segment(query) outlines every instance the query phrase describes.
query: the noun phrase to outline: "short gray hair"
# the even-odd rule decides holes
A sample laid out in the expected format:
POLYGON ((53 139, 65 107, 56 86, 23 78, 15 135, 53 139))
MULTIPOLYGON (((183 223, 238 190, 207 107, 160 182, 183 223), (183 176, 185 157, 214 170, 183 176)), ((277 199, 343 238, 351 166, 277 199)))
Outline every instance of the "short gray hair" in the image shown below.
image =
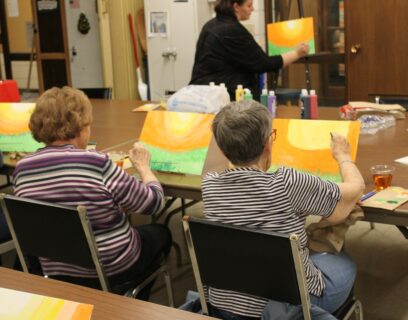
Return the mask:
POLYGON ((215 117, 213 121, 212 128, 213 134, 220 149, 232 164, 244 165, 249 164, 259 159, 264 149, 264 145, 271 132, 271 115, 265 107, 256 101, 250 100, 249 101, 233 102, 225 106, 215 117))

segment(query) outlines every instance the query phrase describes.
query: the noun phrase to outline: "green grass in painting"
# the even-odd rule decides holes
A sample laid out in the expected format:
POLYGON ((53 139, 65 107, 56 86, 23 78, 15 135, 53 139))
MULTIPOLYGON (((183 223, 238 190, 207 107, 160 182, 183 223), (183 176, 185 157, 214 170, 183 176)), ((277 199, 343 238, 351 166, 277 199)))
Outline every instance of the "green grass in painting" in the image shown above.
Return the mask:
MULTIPOLYGON (((276 46, 272 43, 268 41, 268 54, 271 56, 276 55, 280 55, 294 49, 293 47, 288 47, 276 46)), ((310 40, 308 43, 310 48, 309 53, 310 54, 314 54, 315 52, 315 45, 314 40, 310 40)))
POLYGON ((34 140, 30 132, 16 135, 8 135, 0 134, 0 150, 4 152, 33 152, 40 148, 44 147, 44 144, 38 142, 34 140))
MULTIPOLYGON (((338 183, 342 182, 342 180, 340 174, 336 174, 334 175, 332 174, 322 173, 318 171, 316 172, 312 172, 305 170, 300 170, 296 168, 293 168, 300 172, 311 174, 319 177, 324 180, 333 182, 338 183)), ((272 165, 269 169, 268 171, 270 172, 274 172, 275 171, 280 167, 283 167, 279 165, 272 165)))
POLYGON ((154 147, 144 142, 142 142, 150 152, 152 154, 151 163, 151 168, 154 170, 170 172, 184 173, 189 174, 201 175, 206 156, 208 149, 207 147, 205 148, 196 149, 191 151, 175 152, 171 152, 160 148, 154 147))

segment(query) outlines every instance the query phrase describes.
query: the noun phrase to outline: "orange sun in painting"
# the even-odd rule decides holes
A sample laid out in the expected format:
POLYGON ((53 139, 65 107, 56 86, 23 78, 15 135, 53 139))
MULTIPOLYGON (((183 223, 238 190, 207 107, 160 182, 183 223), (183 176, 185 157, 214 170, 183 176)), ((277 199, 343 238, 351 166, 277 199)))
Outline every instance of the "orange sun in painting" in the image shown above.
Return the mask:
POLYGON ((35 106, 35 103, 0 103, 0 134, 6 134, 4 135, 13 134, 20 134, 25 133, 30 131, 28 127, 29 120, 35 106))
POLYGON ((277 46, 286 47, 292 47, 302 42, 307 42, 314 38, 313 23, 313 18, 304 18, 300 19, 286 21, 270 24, 268 24, 268 42, 270 42, 277 46))
POLYGON ((175 152, 188 151, 201 148, 208 147, 211 137, 211 125, 214 115, 210 114, 204 114, 162 111, 152 111, 147 114, 139 141, 143 142, 155 147, 175 152))

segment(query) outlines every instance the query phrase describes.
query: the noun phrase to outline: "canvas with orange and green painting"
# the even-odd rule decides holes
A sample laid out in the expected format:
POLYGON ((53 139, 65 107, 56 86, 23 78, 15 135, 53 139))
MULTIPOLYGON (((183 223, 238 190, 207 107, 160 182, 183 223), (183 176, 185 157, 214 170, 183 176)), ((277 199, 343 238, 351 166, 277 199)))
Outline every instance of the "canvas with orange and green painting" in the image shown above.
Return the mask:
POLYGON ((139 140, 143 144, 148 148, 152 155, 151 162, 151 169, 161 171, 201 175, 211 138, 211 126, 214 115, 206 114, 161 111, 152 111, 147 114, 139 140))
POLYGON ((0 103, 0 150, 6 152, 33 152, 45 145, 34 140, 28 126, 30 117, 35 107, 35 103, 0 103))
POLYGON ((297 45, 303 42, 308 44, 310 48, 309 50, 309 54, 315 54, 314 28, 313 23, 313 17, 305 18, 272 23, 267 25, 268 53, 270 56, 283 54, 296 48, 297 45))
POLYGON ((273 119, 273 126, 277 131, 276 139, 273 143, 272 150, 272 165, 270 171, 275 171, 277 168, 282 166, 295 168, 300 171, 310 173, 321 177, 321 178, 335 182, 341 182, 341 177, 339 171, 338 165, 332 156, 330 144, 331 142, 331 132, 340 134, 346 137, 350 145, 351 160, 355 161, 356 157, 358 144, 360 124, 358 121, 337 121, 315 120, 281 119, 273 119))
POLYGON ((0 319, 5 320, 28 319, 57 320, 69 319, 72 320, 90 320, 93 309, 94 305, 80 303, 62 299, 50 297, 19 291, 4 288, 0 288, 0 319))

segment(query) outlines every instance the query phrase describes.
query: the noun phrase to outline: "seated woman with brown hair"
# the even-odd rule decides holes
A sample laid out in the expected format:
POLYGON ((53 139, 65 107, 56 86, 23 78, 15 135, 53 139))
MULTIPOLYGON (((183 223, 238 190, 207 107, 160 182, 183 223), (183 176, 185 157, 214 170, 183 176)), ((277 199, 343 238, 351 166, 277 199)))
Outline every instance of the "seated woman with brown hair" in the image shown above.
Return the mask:
MULTIPOLYGON (((14 172, 15 195, 22 197, 51 202, 74 207, 81 205, 86 207, 100 255, 112 287, 128 282, 139 282, 141 276, 151 269, 154 262, 161 256, 167 256, 171 248, 172 238, 168 228, 162 225, 146 225, 131 227, 127 217, 127 213, 153 214, 161 208, 163 200, 163 189, 149 167, 150 152, 137 142, 129 152, 129 156, 142 181, 130 175, 111 161, 106 154, 86 149, 90 137, 92 118, 92 105, 83 92, 68 87, 50 89, 43 93, 37 102, 29 123, 30 130, 37 141, 45 143, 45 147, 19 161, 14 172)), ((39 257, 41 265, 44 274, 58 279, 91 287, 99 288, 96 271, 72 265, 49 260, 39 257)), ((149 289, 141 297, 147 299, 149 289)))

